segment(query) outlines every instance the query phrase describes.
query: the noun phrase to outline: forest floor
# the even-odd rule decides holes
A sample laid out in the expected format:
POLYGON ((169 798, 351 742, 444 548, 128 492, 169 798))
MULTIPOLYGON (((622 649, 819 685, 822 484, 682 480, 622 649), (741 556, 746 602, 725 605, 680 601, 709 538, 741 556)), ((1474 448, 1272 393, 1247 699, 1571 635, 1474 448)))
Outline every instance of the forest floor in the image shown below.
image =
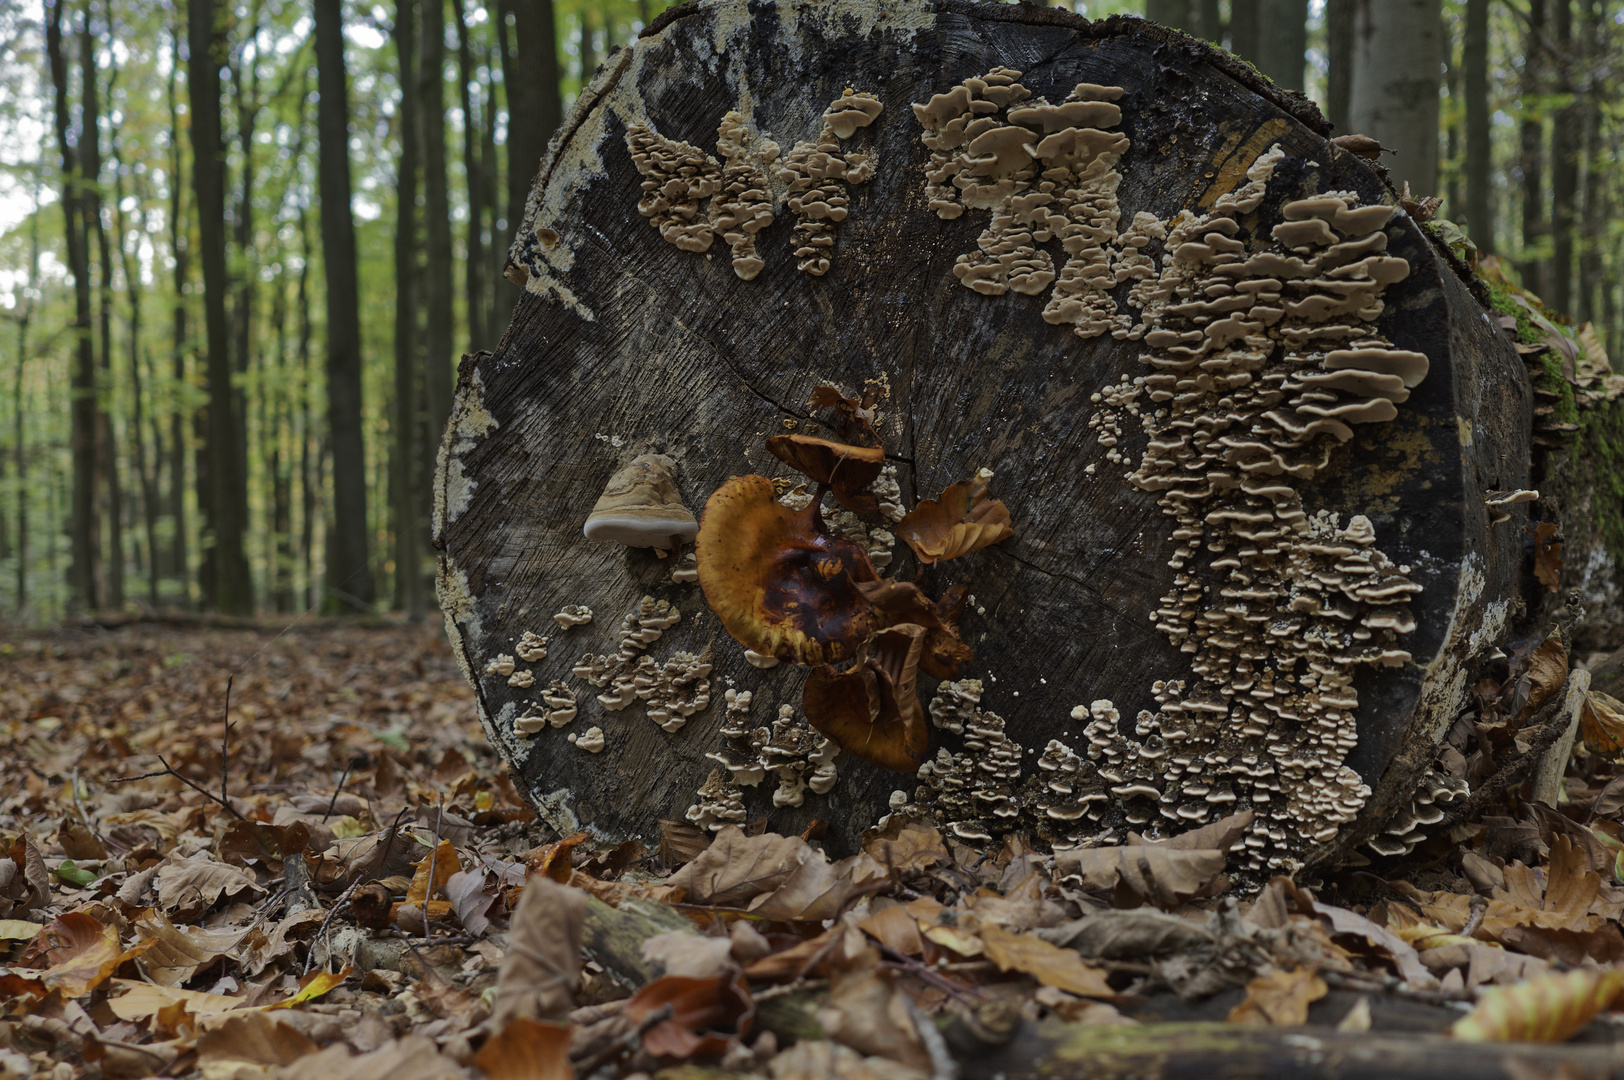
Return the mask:
MULTIPOLYGON (((1389 1075, 1604 1075, 1624 1063, 1610 1009, 1624 984, 1624 846, 1618 838, 1624 791, 1612 698, 1595 698, 1558 809, 1509 799, 1398 859, 1347 870, 1311 889, 1280 878, 1247 892, 1224 877, 1225 857, 1245 823, 1230 819, 1164 843, 1052 857, 1011 840, 991 852, 966 849, 924 823, 893 821, 851 856, 833 861, 815 840, 729 827, 714 837, 672 822, 658 851, 555 835, 527 809, 479 727, 472 695, 437 627, 307 624, 288 631, 134 625, 0 636, 0 1080, 22 1077, 605 1077, 661 1072, 801 1077, 971 1078, 1048 1068, 1053 1075, 1173 1075, 1177 1063, 1235 1061, 1231 1075, 1326 1074, 1351 1055, 1389 1075), (1547 1041, 1544 1049, 1495 1047, 1480 1040, 1547 1041)), ((1499 680, 1480 685, 1467 765, 1480 771, 1527 745, 1521 726, 1563 683, 1515 656, 1499 680)))

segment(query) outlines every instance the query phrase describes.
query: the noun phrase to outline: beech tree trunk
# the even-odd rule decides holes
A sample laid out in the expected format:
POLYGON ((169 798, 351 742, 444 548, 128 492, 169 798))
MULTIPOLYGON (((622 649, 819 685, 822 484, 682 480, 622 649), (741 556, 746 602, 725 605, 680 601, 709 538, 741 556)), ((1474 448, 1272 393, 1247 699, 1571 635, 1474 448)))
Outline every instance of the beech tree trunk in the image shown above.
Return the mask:
MULTIPOLYGON (((1484 494, 1529 488, 1531 389, 1522 362, 1455 259, 1395 205, 1396 196, 1366 161, 1333 146, 1318 110, 1207 44, 1134 18, 1089 21, 1051 8, 905 0, 844 19, 813 5, 750 6, 741 0, 663 14, 588 85, 545 159, 505 272, 527 285, 499 349, 464 358, 440 459, 435 511, 442 608, 492 741, 550 824, 658 842, 661 820, 681 821, 723 756, 727 690, 751 693, 747 726, 803 725, 803 666, 755 667, 709 607, 682 556, 585 540, 581 527, 611 476, 644 452, 670 456, 684 504, 697 515, 729 477, 752 473, 797 480, 762 444, 785 431, 833 437, 807 396, 820 384, 873 393, 896 492, 875 491, 907 511, 986 467, 1016 536, 953 561, 922 568, 886 512, 839 525, 934 598, 958 584, 972 595, 958 630, 975 654, 956 679, 982 681, 964 733, 933 727, 925 780, 839 756, 833 788, 775 801, 775 775, 737 792, 743 816, 786 834, 826 821, 830 847, 846 851, 900 799, 964 835, 975 826, 929 779, 953 771, 1007 814, 982 826, 1059 842, 1120 843, 1128 830, 1163 836, 1244 807, 1258 816, 1234 870, 1262 876, 1337 859, 1411 804, 1483 656, 1541 614, 1524 547, 1525 503, 1493 525, 1484 494), (613 660, 646 597, 681 611, 643 654, 664 670, 709 653, 709 703, 670 731, 574 671, 613 660), (1396 406, 1301 394, 1288 408, 1331 402, 1351 425, 1288 437, 1268 388, 1336 384, 1341 340, 1428 361, 1396 406), (1118 148, 1089 160, 1042 149, 1042 132, 967 151, 950 130, 973 111, 1012 129, 1070 100, 1102 128, 1063 136, 1118 148), (1411 597, 1406 609, 1360 600, 1322 617, 1282 582, 1288 565, 1316 565, 1321 585, 1366 571, 1411 597), (1402 259, 1406 269, 1343 326, 1314 347, 1339 285, 1402 259), (750 239, 704 231, 722 201, 763 189, 775 220, 750 239), (1108 789, 1104 807, 1071 822, 1039 777, 1055 766, 1108 789), (1273 483, 1280 524, 1248 540, 1222 526, 1273 483), (884 106, 866 127, 824 121, 850 87, 884 106), (1016 753, 1020 775, 973 776, 988 744, 1016 753), (1321 192, 1350 192, 1338 234, 1318 233, 1321 192), (1185 453, 1192 512, 1154 476, 1185 453), (1313 461, 1249 458, 1248 439, 1312 450, 1313 461), (1225 343, 1217 324, 1228 310, 1248 310, 1245 343, 1225 343), (1046 193, 1063 223, 1014 225, 1046 193), (1327 701, 1294 658, 1337 641, 1316 663, 1327 701), (562 629, 554 613, 588 605, 593 621, 562 629), (818 200, 849 212, 839 223, 807 216, 818 200), (736 181, 705 207, 706 178, 736 181), (1211 382, 1230 363, 1250 364, 1247 377, 1211 382), (1232 617, 1271 630, 1217 629, 1232 617), (1348 265, 1357 249, 1390 260, 1348 265)), ((942 686, 921 675, 920 702, 950 702, 942 686)))
POLYGON ((1443 58, 1441 0, 1356 0, 1348 125, 1349 131, 1371 135, 1396 154, 1386 162, 1396 185, 1408 181, 1417 196, 1433 194, 1437 183, 1440 67, 1443 58))

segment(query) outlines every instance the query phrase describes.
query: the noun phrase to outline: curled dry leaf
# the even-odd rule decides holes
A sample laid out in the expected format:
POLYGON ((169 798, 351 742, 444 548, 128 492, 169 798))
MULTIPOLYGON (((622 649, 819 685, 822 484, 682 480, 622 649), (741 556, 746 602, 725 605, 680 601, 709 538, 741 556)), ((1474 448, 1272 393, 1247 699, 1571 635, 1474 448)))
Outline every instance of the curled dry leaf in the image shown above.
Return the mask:
POLYGON ((500 1026, 515 1018, 553 1019, 567 1016, 574 1003, 574 991, 579 976, 582 937, 588 897, 583 893, 539 875, 531 877, 511 917, 507 952, 500 965, 492 1009, 492 1022, 500 1026))
POLYGON ((861 853, 831 864, 821 852, 814 851, 772 892, 758 897, 749 904, 751 912, 767 917, 799 921, 819 921, 835 918, 856 898, 873 892, 891 881, 888 872, 869 855, 861 853))
POLYGON ((200 1031, 197 1042, 198 1061, 206 1077, 229 1077, 262 1074, 264 1070, 288 1065, 319 1050, 318 1045, 292 1024, 277 1018, 276 1014, 257 1010, 248 1010, 224 1018, 200 1031))
POLYGON ((778 502, 770 479, 756 475, 731 478, 710 496, 694 546, 699 578, 707 602, 732 637, 757 653, 800 664, 840 663, 855 656, 859 645, 876 627, 875 611, 857 588, 859 582, 878 580, 864 547, 820 530, 816 503, 794 512, 778 502))
POLYGON ((233 929, 211 931, 200 927, 175 927, 161 912, 150 909, 135 921, 135 928, 140 940, 152 942, 139 964, 142 974, 153 983, 168 987, 180 986, 200 970, 224 956, 231 955, 246 935, 247 930, 233 929))
POLYGON ((897 988, 891 975, 880 970, 877 951, 870 948, 863 952, 851 963, 833 973, 827 1002, 817 1013, 818 1023, 829 1037, 865 1055, 889 1059, 917 1069, 930 1069, 930 1058, 919 1038, 905 995, 897 988))
POLYGON ((622 1010, 624 1015, 635 1023, 668 1006, 673 1011, 669 1018, 656 1024, 643 1035, 643 1048, 657 1057, 685 1060, 698 1056, 717 1056, 725 1052, 731 1042, 748 1034, 756 1010, 743 976, 736 974, 707 979, 668 975, 648 983, 628 1000, 622 1010))
POLYGON ((944 490, 938 500, 923 501, 897 524, 896 533, 907 542, 921 562, 928 564, 959 557, 1014 536, 1009 511, 1002 501, 988 498, 988 482, 993 474, 982 468, 970 480, 957 483, 944 490))
POLYGON ((1103 910, 1053 928, 1037 931, 1036 936, 1055 945, 1073 949, 1083 956, 1110 959, 1139 959, 1170 954, 1213 944, 1215 939, 1204 929, 1176 916, 1150 908, 1103 910))
POLYGON ((343 1043, 336 1043, 317 1053, 306 1056, 278 1071, 276 1080, 416 1080, 466 1080, 470 1072, 442 1053, 433 1038, 419 1034, 410 1034, 353 1057, 343 1043))
MULTIPOLYGON (((1599 753, 1615 755, 1624 749, 1624 703, 1603 692, 1592 690, 1587 692, 1581 720, 1581 734, 1585 743, 1599 753)), ((1624 807, 1624 784, 1616 791, 1611 790, 1613 785, 1609 784, 1603 793, 1612 795, 1613 803, 1605 809, 1601 798, 1597 801, 1596 812, 1599 816, 1609 816, 1624 807)))
POLYGON ((1553 593, 1559 590, 1563 565, 1563 543, 1560 538, 1558 525, 1543 521, 1534 527, 1534 572, 1537 580, 1553 593))
POLYGON ((941 833, 936 829, 920 823, 899 818, 889 822, 877 833, 865 839, 863 845, 865 851, 894 876, 901 878, 920 873, 942 863, 950 861, 941 833))
POLYGON ((421 859, 416 865, 416 871, 406 894, 405 903, 421 907, 437 893, 442 891, 447 881, 462 869, 460 860, 450 840, 441 840, 435 850, 421 859), (430 882, 431 872, 434 878, 430 882))
POLYGON ((1253 979, 1247 985, 1245 999, 1230 1012, 1228 1019, 1230 1023, 1298 1026, 1306 1023, 1309 1005, 1325 996, 1329 988, 1312 968, 1297 967, 1290 970, 1277 970, 1253 979))
POLYGON ((1455 1023, 1451 1034, 1462 1041, 1561 1042, 1574 1035, 1624 990, 1624 969, 1597 970, 1592 969, 1537 976, 1515 985, 1484 990, 1473 1012, 1455 1023))
POLYGON ((733 958, 733 939, 710 937, 686 931, 674 931, 655 935, 644 940, 641 949, 643 959, 659 964, 665 974, 701 978, 716 978, 730 975, 739 969, 733 958))
POLYGON ((825 665, 814 668, 803 689, 803 707, 811 726, 834 741, 845 752, 858 759, 893 771, 915 773, 929 746, 929 729, 915 687, 926 631, 922 626, 907 624, 880 629, 861 645, 857 664, 843 673, 825 665))
POLYGON ((741 907, 756 897, 777 888, 805 861, 813 855, 813 849, 802 838, 768 834, 747 837, 737 826, 729 825, 719 831, 713 843, 668 880, 668 884, 684 888, 688 901, 727 907, 741 907))
POLYGON ((38 955, 49 963, 38 975, 37 982, 46 991, 58 991, 64 999, 77 997, 102 984, 126 961, 140 956, 151 947, 151 942, 143 942, 128 950, 122 949, 117 928, 100 924, 85 912, 72 912, 48 924, 30 948, 44 940, 44 946, 38 955))
POLYGON ((927 1080, 928 1072, 922 1069, 903 1066, 894 1060, 882 1057, 866 1057, 850 1048, 828 1040, 803 1040, 775 1056, 767 1066, 773 1080, 916 1080, 927 1080))
POLYGON ((512 1020, 475 1055, 474 1062, 488 1080, 575 1080, 576 1074, 569 1060, 572 1025, 520 1017, 512 1020))
POLYGON ((1135 895, 1169 908, 1206 890, 1225 868, 1225 854, 1216 850, 1181 850, 1158 845, 1125 847, 1083 848, 1057 848, 1054 855, 1056 872, 1062 880, 1075 879, 1089 889, 1108 890, 1120 885, 1135 895))
POLYGON ((592 833, 583 831, 562 840, 545 845, 533 852, 527 860, 527 864, 534 873, 541 874, 560 884, 568 884, 572 875, 572 853, 577 846, 591 839, 592 833))
POLYGON ((1016 971, 1032 976, 1041 984, 1083 997, 1113 998, 1117 996, 1106 981, 1106 971, 1086 965, 1076 951, 1057 947, 1035 935, 1010 933, 997 926, 987 925, 979 929, 986 956, 1003 971, 1016 971))

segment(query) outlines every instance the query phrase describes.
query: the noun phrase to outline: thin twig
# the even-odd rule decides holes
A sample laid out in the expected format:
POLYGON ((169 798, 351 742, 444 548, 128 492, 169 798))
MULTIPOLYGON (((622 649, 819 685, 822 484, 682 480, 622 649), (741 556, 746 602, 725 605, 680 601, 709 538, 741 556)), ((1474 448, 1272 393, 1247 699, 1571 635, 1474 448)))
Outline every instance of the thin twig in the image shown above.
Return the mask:
POLYGON ((225 695, 224 726, 221 755, 221 799, 222 805, 228 803, 228 763, 229 737, 232 726, 229 716, 230 702, 234 678, 233 674, 229 676, 225 695))
POLYGON ((1470 912, 1468 920, 1460 932, 1461 936, 1468 937, 1473 937, 1482 924, 1486 915, 1487 899, 1480 895, 1473 895, 1470 902, 1470 912))
POLYGON ((357 878, 337 899, 329 910, 318 930, 317 934, 312 940, 302 974, 308 974, 314 965, 315 952, 317 944, 323 941, 328 928, 332 920, 341 909, 349 904, 351 897, 361 883, 357 878))
POLYGON ((1322 980, 1334 988, 1368 992, 1373 989, 1379 989, 1396 995, 1434 1004, 1449 1005, 1475 999, 1471 991, 1452 992, 1427 990, 1412 988, 1397 977, 1366 972, 1344 972, 1321 970, 1318 974, 1322 980))
POLYGON ((351 771, 361 759, 358 755, 351 758, 344 770, 330 802, 329 806, 321 819, 324 824, 332 814, 336 806, 336 801, 351 771))
POLYGON ((596 1070, 619 1057, 638 1043, 646 1032, 674 1015, 673 1006, 667 1004, 645 1016, 634 1028, 616 1039, 601 1051, 575 1066, 575 1075, 590 1077, 596 1070))
POLYGON ((920 1041, 928 1054, 931 1064, 931 1080, 958 1080, 959 1068, 952 1056, 941 1031, 913 1000, 904 994, 903 999, 920 1041))
POLYGON ((910 957, 887 945, 879 943, 880 951, 890 965, 905 970, 957 1000, 967 1002, 974 998, 979 999, 984 997, 979 991, 963 986, 943 976, 917 959, 910 957))
POLYGON ((801 992, 821 990, 827 987, 829 982, 827 979, 812 979, 802 978, 789 983, 768 988, 752 994, 753 1001, 757 1003, 801 992))
POLYGON ((208 799, 217 803, 233 814, 240 820, 247 821, 246 817, 229 802, 223 800, 210 791, 200 786, 179 772, 160 754, 157 759, 165 767, 160 770, 132 776, 111 778, 106 782, 112 784, 130 782, 167 775, 173 777, 208 799))

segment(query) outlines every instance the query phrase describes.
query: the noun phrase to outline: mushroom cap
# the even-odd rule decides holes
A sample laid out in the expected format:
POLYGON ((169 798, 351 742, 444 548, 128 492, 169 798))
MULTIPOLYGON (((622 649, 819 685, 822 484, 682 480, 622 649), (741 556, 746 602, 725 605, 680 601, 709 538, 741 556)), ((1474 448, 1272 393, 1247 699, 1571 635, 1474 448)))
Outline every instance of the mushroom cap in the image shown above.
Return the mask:
POLYGON ((1008 509, 1001 501, 987 498, 989 471, 983 469, 968 481, 957 483, 944 490, 938 500, 925 500, 898 523, 895 532, 907 542, 921 562, 928 564, 959 557, 1013 536, 1008 509))
POLYGON ((776 501, 771 480, 750 474, 728 480, 709 498, 694 546, 699 577, 708 604, 732 637, 756 653, 806 665, 840 662, 856 655, 858 646, 878 625, 875 611, 856 585, 878 579, 863 546, 823 533, 817 526, 815 503, 795 512, 776 501))
POLYGON ((803 689, 803 707, 811 726, 834 741, 842 751, 858 759, 898 772, 916 772, 928 749, 929 731, 917 694, 917 673, 926 633, 924 626, 905 624, 881 630, 865 645, 864 654, 856 666, 842 673, 826 665, 815 667, 803 689))
POLYGON ((643 454, 612 476, 588 517, 583 528, 584 535, 592 541, 619 543, 629 547, 672 548, 675 540, 691 541, 698 530, 698 522, 683 503, 675 485, 675 463, 665 455, 643 454))
POLYGON ((873 513, 877 505, 874 497, 860 493, 879 476, 885 462, 884 449, 860 447, 807 435, 792 434, 770 437, 765 447, 775 456, 819 484, 827 484, 841 504, 858 513, 873 513))
POLYGON ((858 588, 874 607, 882 624, 888 626, 912 624, 925 628, 924 646, 919 665, 932 678, 947 680, 955 678, 960 668, 974 658, 973 650, 960 639, 957 624, 968 597, 968 589, 960 583, 945 591, 941 600, 932 602, 915 583, 882 579, 875 582, 859 583, 858 588))

